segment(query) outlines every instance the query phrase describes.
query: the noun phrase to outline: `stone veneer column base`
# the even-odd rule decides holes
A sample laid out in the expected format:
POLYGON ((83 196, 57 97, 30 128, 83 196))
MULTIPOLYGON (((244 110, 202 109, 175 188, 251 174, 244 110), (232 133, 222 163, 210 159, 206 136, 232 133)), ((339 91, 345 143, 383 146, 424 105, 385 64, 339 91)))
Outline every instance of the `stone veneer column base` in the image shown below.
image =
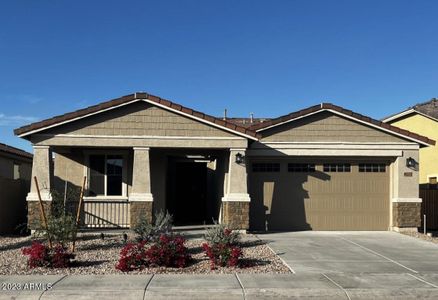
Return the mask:
POLYGON ((231 229, 238 230, 245 230, 249 229, 249 209, 250 201, 222 201, 222 215, 223 213, 222 223, 228 225, 231 229))
POLYGON ((149 223, 153 222, 152 221, 153 215, 153 201, 130 201, 130 227, 131 229, 135 227, 139 222, 144 215, 149 223))
MULTIPOLYGON (((39 201, 27 201, 27 208, 28 212, 27 219, 27 228, 33 231, 36 230, 43 228, 43 221, 41 213, 40 205, 39 201)), ((51 201, 43 201, 43 205, 46 217, 49 217, 51 210, 51 201)))
POLYGON ((392 202, 393 216, 393 229, 396 231, 403 231, 415 229, 421 226, 421 202, 392 202))

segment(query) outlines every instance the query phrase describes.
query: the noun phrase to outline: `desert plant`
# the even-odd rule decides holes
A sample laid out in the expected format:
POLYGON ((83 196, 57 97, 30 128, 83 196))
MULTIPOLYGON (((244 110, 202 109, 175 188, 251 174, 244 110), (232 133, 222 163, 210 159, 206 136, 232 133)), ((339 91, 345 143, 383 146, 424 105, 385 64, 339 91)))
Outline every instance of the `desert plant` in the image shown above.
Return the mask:
POLYGON ((116 265, 116 269, 125 272, 142 269, 146 267, 155 266, 176 267, 181 268, 185 267, 190 259, 187 247, 185 247, 185 240, 182 236, 176 235, 162 234, 157 241, 150 243, 146 240, 136 243, 129 243, 124 246, 121 251, 118 263, 116 265))
POLYGON ((146 253, 147 258, 148 262, 151 266, 155 266, 176 267, 181 268, 185 267, 190 259, 190 255, 188 254, 188 250, 185 246, 185 240, 182 236, 176 235, 172 235, 162 234, 158 240, 150 246, 146 253))
POLYGON ((119 262, 116 265, 116 269, 124 272, 128 272, 134 270, 142 269, 147 266, 146 253, 146 247, 145 249, 146 240, 138 243, 129 243, 124 246, 120 252, 119 262))
POLYGON ((74 259, 74 254, 68 252, 65 248, 58 244, 54 248, 50 249, 46 246, 38 242, 33 242, 30 247, 26 247, 22 249, 22 254, 28 256, 28 266, 31 268, 41 267, 56 268, 65 268, 70 266, 72 262, 71 260, 74 259))
POLYGON ((242 255, 242 251, 240 247, 227 244, 216 244, 210 245, 205 242, 202 246, 207 255, 210 259, 211 269, 215 269, 217 265, 218 266, 225 267, 225 266, 234 267, 238 266, 239 260, 242 255))
POLYGON ((240 233, 233 231, 223 224, 215 224, 216 226, 207 229, 204 237, 207 242, 202 245, 202 247, 209 258, 211 265, 211 269, 215 269, 217 265, 222 267, 229 266, 231 267, 238 266, 239 260, 242 255, 242 251, 238 244, 240 240, 240 233))
POLYGON ((144 215, 141 217, 139 223, 134 227, 134 231, 137 235, 137 241, 157 241, 162 234, 170 234, 172 227, 173 218, 171 214, 167 211, 166 212, 160 211, 156 216, 154 222, 151 224, 144 215))
POLYGON ((205 233, 204 238, 208 243, 212 245, 219 244, 224 244, 233 245, 237 244, 240 240, 240 234, 237 232, 230 229, 224 224, 219 224, 215 223, 215 226, 212 227, 207 229, 205 233))

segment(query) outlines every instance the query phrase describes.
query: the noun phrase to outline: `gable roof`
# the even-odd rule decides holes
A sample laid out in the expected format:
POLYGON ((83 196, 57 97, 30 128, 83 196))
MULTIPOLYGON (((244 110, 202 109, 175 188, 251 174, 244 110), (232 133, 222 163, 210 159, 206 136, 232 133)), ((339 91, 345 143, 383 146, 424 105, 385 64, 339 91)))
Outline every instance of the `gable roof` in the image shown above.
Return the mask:
POLYGON ((1 143, 0 144, 0 153, 5 153, 14 155, 30 159, 34 158, 32 154, 25 151, 8 145, 1 143))
POLYGON ((336 114, 375 128, 406 139, 413 141, 425 146, 431 145, 435 145, 435 141, 426 137, 391 125, 368 117, 329 103, 322 103, 317 105, 270 120, 268 120, 262 123, 252 125, 248 128, 254 131, 259 132, 299 119, 303 118, 310 115, 325 111, 329 111, 336 114))
POLYGON ((111 100, 92 106, 72 112, 57 116, 21 127, 14 130, 15 135, 22 137, 25 137, 37 132, 54 127, 109 110, 125 105, 140 101, 144 101, 176 113, 199 121, 246 138, 257 140, 257 135, 255 132, 236 123, 220 119, 183 106, 162 98, 143 92, 139 92, 111 100))
POLYGON ((384 122, 391 122, 399 119, 405 116, 416 113, 431 119, 435 121, 438 121, 438 99, 434 98, 426 102, 420 103, 419 103, 403 111, 387 117, 381 120, 384 122))

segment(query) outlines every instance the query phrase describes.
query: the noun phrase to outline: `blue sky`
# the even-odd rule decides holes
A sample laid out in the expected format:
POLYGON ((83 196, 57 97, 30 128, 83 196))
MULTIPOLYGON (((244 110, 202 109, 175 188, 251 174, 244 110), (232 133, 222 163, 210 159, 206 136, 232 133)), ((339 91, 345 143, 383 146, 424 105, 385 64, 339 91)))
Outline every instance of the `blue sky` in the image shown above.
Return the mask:
POLYGON ((31 151, 30 143, 13 136, 12 129, 22 125, 138 91, 146 91, 213 115, 222 115, 223 109, 227 107, 230 116, 248 116, 251 111, 258 117, 273 117, 323 102, 331 102, 376 118, 397 112, 415 104, 438 96, 438 24, 436 20, 438 1, 325 1, 234 1, 183 0, 173 1, 17 1, 0 1, 0 141, 31 151))

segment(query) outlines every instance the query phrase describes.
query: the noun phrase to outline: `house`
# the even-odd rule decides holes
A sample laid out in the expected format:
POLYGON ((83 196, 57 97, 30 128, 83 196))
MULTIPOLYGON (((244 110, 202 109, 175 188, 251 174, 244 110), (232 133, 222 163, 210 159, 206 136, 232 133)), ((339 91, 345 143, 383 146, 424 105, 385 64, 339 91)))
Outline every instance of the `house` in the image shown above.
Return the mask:
POLYGON ((32 158, 32 154, 8 145, 0 143, 0 229, 0 234, 8 234, 18 232, 16 227, 26 223, 26 196, 29 191, 31 174, 32 158))
MULTIPOLYGON (((45 205, 49 206, 51 202, 49 188, 66 184, 80 187, 86 175, 86 190, 83 221, 86 226, 106 226, 133 227, 143 215, 150 220, 157 211, 166 210, 173 214, 176 224, 198 224, 211 223, 213 219, 229 224, 235 228, 257 230, 389 230, 413 229, 419 226, 421 199, 419 199, 418 174, 419 149, 435 144, 434 140, 372 119, 335 105, 324 103, 273 119, 223 119, 210 116, 156 96, 141 92, 129 95, 19 128, 15 130, 15 134, 32 142, 34 149, 33 174, 45 189, 42 194, 45 205), (54 168, 50 168, 53 151, 55 159, 54 168)), ((37 226, 39 221, 36 187, 32 184, 28 199, 30 228, 37 226)))
MULTIPOLYGON (((434 98, 429 101, 422 103, 416 105, 403 111, 383 119, 383 122, 402 128, 410 130, 432 138, 433 139, 438 139, 438 100, 434 98)), ((438 148, 435 144, 435 146, 421 148, 419 152, 420 159, 419 182, 422 187, 427 188, 431 187, 430 185, 436 186, 438 175, 438 164, 436 163, 438 160, 438 148)))

